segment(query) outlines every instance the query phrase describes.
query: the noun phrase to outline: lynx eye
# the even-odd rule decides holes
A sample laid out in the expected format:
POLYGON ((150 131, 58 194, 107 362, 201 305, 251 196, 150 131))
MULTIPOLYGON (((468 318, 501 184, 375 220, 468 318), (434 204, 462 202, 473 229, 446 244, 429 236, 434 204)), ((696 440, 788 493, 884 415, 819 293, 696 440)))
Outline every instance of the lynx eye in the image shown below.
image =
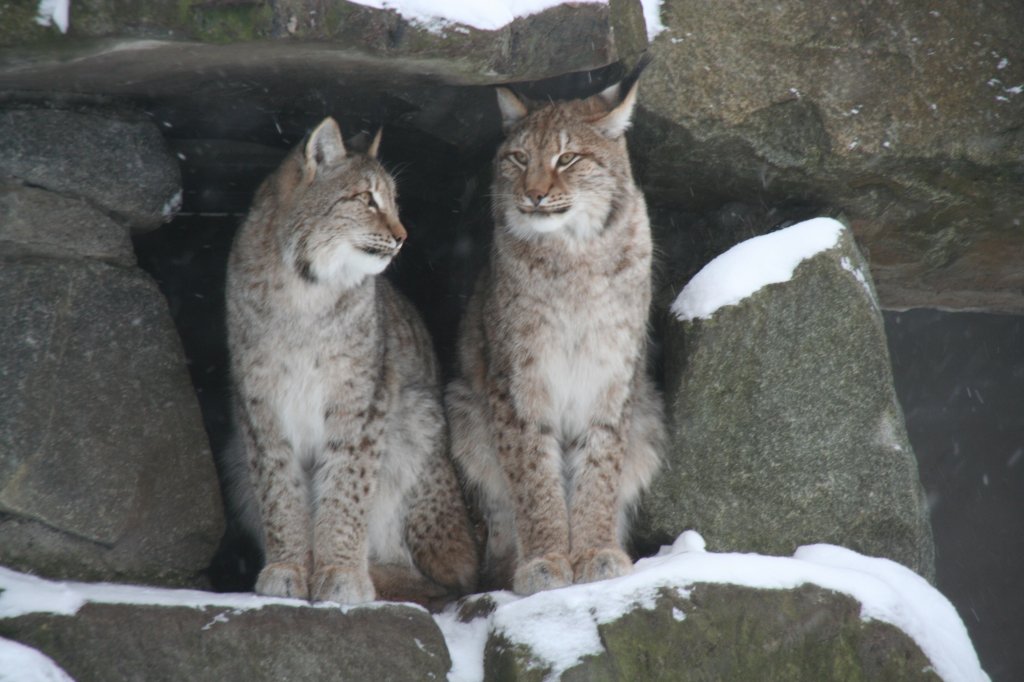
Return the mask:
POLYGON ((378 209, 378 205, 374 197, 372 192, 366 191, 358 194, 357 197, 360 201, 370 208, 375 210, 378 209))
POLYGON ((571 152, 567 152, 560 155, 557 160, 557 166, 560 168, 565 168, 571 165, 580 158, 580 155, 571 152))
POLYGON ((508 156, 512 161, 518 165, 522 166, 526 166, 528 162, 528 156, 524 152, 520 151, 512 151, 508 156))

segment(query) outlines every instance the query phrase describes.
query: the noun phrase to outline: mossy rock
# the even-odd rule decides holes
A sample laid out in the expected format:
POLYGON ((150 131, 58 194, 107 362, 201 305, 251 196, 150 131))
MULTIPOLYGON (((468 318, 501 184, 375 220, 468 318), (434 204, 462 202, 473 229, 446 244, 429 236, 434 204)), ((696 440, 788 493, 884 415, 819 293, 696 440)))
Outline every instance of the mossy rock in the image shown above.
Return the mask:
MULTIPOLYGON (((788 590, 764 590, 732 585, 696 584, 685 594, 674 588, 664 588, 652 609, 638 607, 614 621, 597 626, 604 652, 586 658, 560 675, 562 682, 623 682, 637 680, 668 682, 754 680, 860 682, 917 680, 932 681, 940 680, 915 642, 899 629, 885 623, 861 620, 859 603, 849 597, 810 585, 788 590)), ((485 660, 485 679, 497 682, 546 680, 552 671, 549 666, 534 656, 527 646, 494 635, 487 645, 485 660)))

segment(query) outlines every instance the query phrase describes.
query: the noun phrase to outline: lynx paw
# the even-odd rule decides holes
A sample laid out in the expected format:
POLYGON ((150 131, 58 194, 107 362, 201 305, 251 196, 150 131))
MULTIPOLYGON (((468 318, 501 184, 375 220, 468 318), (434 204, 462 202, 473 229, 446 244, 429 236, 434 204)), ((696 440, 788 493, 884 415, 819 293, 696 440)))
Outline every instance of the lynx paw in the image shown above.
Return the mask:
POLYGON ((327 565, 321 567, 315 572, 311 581, 311 595, 312 601, 328 601, 346 605, 366 603, 375 600, 376 594, 374 587, 368 572, 336 565, 327 565))
POLYGON ((536 558, 518 566, 515 571, 513 578, 513 591, 518 594, 527 595, 542 591, 566 586, 572 583, 572 569, 567 558, 560 554, 550 554, 543 557, 536 558))
POLYGON ((615 548, 588 549, 576 557, 573 563, 574 583, 587 583, 617 577, 631 573, 633 569, 633 565, 629 557, 621 550, 615 548))
POLYGON ((255 587, 255 592, 261 595, 303 599, 309 599, 309 589, 305 570, 298 563, 284 562, 275 562, 266 565, 259 574, 255 587))

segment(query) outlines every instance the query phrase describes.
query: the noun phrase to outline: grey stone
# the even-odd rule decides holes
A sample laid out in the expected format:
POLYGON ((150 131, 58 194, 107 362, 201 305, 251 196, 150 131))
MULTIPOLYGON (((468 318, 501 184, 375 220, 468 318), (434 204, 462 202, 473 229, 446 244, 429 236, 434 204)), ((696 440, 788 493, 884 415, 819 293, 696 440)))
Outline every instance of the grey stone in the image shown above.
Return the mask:
MULTIPOLYGON (((239 52, 230 48, 244 44, 247 55, 270 70, 292 61, 285 53, 304 53, 311 62, 334 61, 342 50, 359 56, 374 55, 417 66, 420 72, 445 72, 450 76, 477 82, 500 80, 534 80, 599 67, 643 51, 647 44, 639 2, 632 0, 614 0, 610 3, 566 3, 510 22, 505 26, 488 29, 452 24, 429 26, 391 10, 376 9, 352 2, 323 3, 318 0, 280 0, 273 2, 190 3, 187 9, 137 0, 99 0, 77 8, 72 23, 78 43, 61 45, 55 29, 39 29, 30 16, 12 15, 10 26, 20 21, 22 30, 0 31, 0 45, 46 47, 79 60, 102 55, 112 39, 121 42, 122 49, 133 40, 147 41, 131 58, 166 72, 181 67, 196 44, 212 48, 206 51, 215 64, 239 52), (169 50, 178 57, 168 62, 169 50), (167 42, 155 47, 153 39, 167 42), (184 40, 194 44, 172 44, 184 40)), ((9 60, 23 72, 25 53, 15 53, 9 60)), ((37 52, 31 61, 48 61, 37 52)))
POLYGON ((87 257, 125 266, 133 266, 136 262, 128 230, 85 202, 41 189, 25 186, 20 183, 0 180, 0 255, 29 254, 56 257, 87 257))
POLYGON ((811 3, 789 0, 751 7, 748 3, 665 0, 661 16, 668 29, 652 42, 653 62, 643 78, 632 146, 642 185, 654 203, 711 211, 729 201, 778 205, 796 201, 844 213, 870 257, 882 303, 887 309, 916 306, 1024 312, 1024 191, 1024 92, 1024 48, 1016 28, 1024 23, 1024 4, 1011 0, 989 0, 981 4, 949 4, 927 11, 878 0, 852 4, 838 0, 811 3))
POLYGON ((926 503, 893 382, 882 318, 875 302, 867 265, 846 229, 838 245, 800 263, 791 281, 767 286, 737 304, 718 309, 710 318, 668 322, 666 344, 666 400, 670 423, 671 443, 666 465, 644 500, 636 534, 644 544, 665 544, 690 527, 703 534, 711 550, 790 555, 798 546, 824 542, 848 547, 866 555, 892 558, 931 580, 934 576, 934 550, 926 503))
POLYGON ((36 648, 50 657, 78 682, 122 681, 155 682, 165 681, 260 682, 332 680, 358 682, 373 681, 444 680, 451 663, 441 632, 424 610, 402 605, 363 607, 348 610, 269 605, 257 610, 238 611, 222 607, 189 608, 136 605, 87 604, 74 616, 35 614, 0 620, 0 635, 36 648))
MULTIPOLYGON (((809 585, 790 590, 762 590, 732 585, 696 584, 684 596, 677 588, 665 588, 652 608, 635 608, 614 621, 597 626, 604 652, 585 658, 558 678, 564 681, 634 680, 676 682, 715 680, 763 680, 859 682, 910 680, 940 680, 915 642, 899 629, 881 622, 861 620, 859 603, 850 597, 809 585)), ((485 680, 544 681, 550 672, 525 644, 492 634, 485 648, 485 680)))
POLYGON ((0 109, 0 175, 12 176, 26 183, 87 201, 102 211, 118 217, 133 228, 143 230, 155 228, 173 216, 181 203, 181 178, 176 159, 169 153, 158 129, 153 122, 101 110, 62 110, 39 107, 17 108, 0 109))
POLYGON ((199 584, 199 573, 207 566, 223 532, 223 514, 213 462, 177 336, 163 298, 153 282, 142 272, 95 262, 18 257, 0 261, 0 371, 0 564, 57 578, 120 580, 172 585, 199 584))

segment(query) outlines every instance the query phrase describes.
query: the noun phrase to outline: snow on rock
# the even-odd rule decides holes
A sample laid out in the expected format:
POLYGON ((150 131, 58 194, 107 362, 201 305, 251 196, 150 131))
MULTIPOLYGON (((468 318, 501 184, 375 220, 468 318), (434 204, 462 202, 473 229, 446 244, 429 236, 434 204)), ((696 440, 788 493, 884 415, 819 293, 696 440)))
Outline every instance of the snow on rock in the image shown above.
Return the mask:
MULTIPOLYGON (((703 537, 689 530, 657 556, 638 561, 632 574, 608 581, 577 585, 520 598, 504 591, 487 595, 496 607, 486 616, 462 622, 454 605, 434 618, 445 638, 453 662, 448 682, 469 682, 482 679, 484 647, 490 634, 501 634, 513 642, 525 644, 557 674, 575 666, 585 656, 603 652, 597 625, 611 622, 636 608, 654 609, 661 589, 670 587, 685 598, 688 587, 698 583, 732 584, 763 589, 790 589, 808 583, 851 596, 862 604, 861 618, 889 623, 911 636, 945 682, 983 682, 989 679, 982 669, 965 628, 953 606, 925 580, 893 561, 869 557, 832 545, 801 546, 792 558, 750 554, 706 552, 703 537)), ((300 600, 119 585, 49 581, 0 567, 0 619, 31 613, 75 614, 85 603, 158 605, 199 608, 226 607, 238 610, 257 609, 273 604, 312 608, 339 608, 333 604, 310 605, 300 600)), ((24 661, 25 680, 61 680, 47 659, 0 641, 0 671, 8 660, 24 661)))
POLYGON ((61 33, 66 33, 69 25, 69 18, 70 0, 40 0, 38 5, 36 22, 43 26, 50 26, 51 23, 56 24, 61 33))
POLYGON ((747 240, 733 247, 710 262, 690 280, 670 308, 679 320, 686 321, 711 317, 719 308, 737 304, 767 285, 789 281, 798 265, 805 260, 821 252, 836 246, 846 226, 831 218, 815 218, 772 233, 747 240))
MULTIPOLYGON (((485 30, 498 30, 518 18, 535 14, 564 3, 564 0, 496 0, 485 2, 474 0, 444 0, 440 2, 433 0, 352 0, 354 3, 378 9, 393 10, 403 17, 433 32, 440 32, 449 27, 459 25, 485 30)), ((648 38, 652 39, 665 28, 660 19, 661 0, 642 0, 643 10, 647 27, 648 38)), ((607 4, 607 0, 583 0, 583 4, 607 4)))
POLYGON ((663 32, 666 28, 661 19, 661 10, 662 0, 641 0, 646 27, 648 40, 653 41, 656 36, 663 32))
POLYGON ((688 530, 669 548, 664 548, 658 556, 637 561, 634 573, 613 580, 567 587, 520 598, 500 592, 500 603, 488 617, 486 630, 481 622, 456 625, 453 608, 436 617, 457 662, 448 681, 465 682, 482 679, 483 665, 474 657, 482 655, 487 630, 517 644, 524 644, 551 669, 552 680, 587 656, 604 652, 596 626, 613 621, 636 608, 654 608, 661 589, 672 586, 682 596, 689 594, 685 588, 696 583, 731 584, 764 589, 790 589, 808 583, 849 595, 862 604, 861 618, 889 623, 911 636, 931 662, 938 675, 947 682, 980 682, 990 679, 984 673, 962 622, 949 601, 914 572, 890 560, 868 557, 830 544, 801 547, 792 558, 747 554, 706 552, 702 536, 688 530), (469 637, 474 641, 471 647, 463 645, 469 637))
MULTIPOLYGON (((510 23, 518 17, 528 16, 561 4, 564 0, 497 0, 490 2, 481 2, 477 0, 444 0, 440 2, 433 0, 352 0, 354 3, 378 9, 393 10, 403 17, 437 33, 451 25, 469 26, 484 30, 497 30, 510 23)), ((607 0, 585 0, 590 4, 607 4, 607 0)))
POLYGON ((75 682, 72 678, 51 659, 35 649, 0 637, 0 682, 75 682))
POLYGON ((304 600, 258 596, 250 593, 216 593, 197 590, 173 589, 106 583, 88 583, 52 581, 0 567, 0 619, 11 618, 32 613, 48 613, 73 616, 87 603, 104 604, 126 604, 197 608, 220 607, 243 611, 262 608, 269 605, 283 605, 295 607, 349 609, 373 607, 369 605, 344 607, 328 602, 312 604, 304 600))

